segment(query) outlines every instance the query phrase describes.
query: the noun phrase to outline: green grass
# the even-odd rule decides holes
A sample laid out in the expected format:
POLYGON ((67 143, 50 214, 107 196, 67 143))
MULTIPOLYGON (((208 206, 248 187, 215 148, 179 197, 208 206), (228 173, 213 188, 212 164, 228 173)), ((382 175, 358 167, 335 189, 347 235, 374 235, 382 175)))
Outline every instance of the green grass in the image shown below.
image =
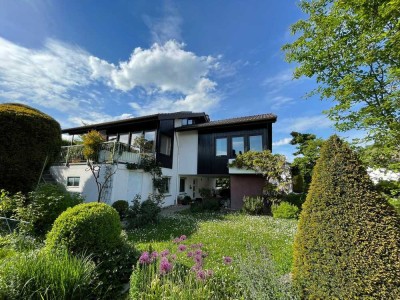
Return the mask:
MULTIPOLYGON (((145 251, 151 246, 154 250, 161 251, 168 248, 171 252, 176 252, 177 246, 171 240, 182 235, 187 235, 186 245, 202 243, 204 251, 209 255, 206 259, 205 268, 213 269, 215 273, 226 272, 226 267, 223 262, 223 256, 231 256, 234 262, 237 257, 246 257, 247 253, 255 253, 248 248, 259 250, 263 249, 268 252, 275 263, 278 271, 282 275, 290 272, 292 264, 292 246, 297 224, 296 220, 275 219, 265 216, 252 216, 237 214, 231 214, 204 213, 200 214, 176 214, 169 217, 165 217, 157 224, 134 230, 128 233, 130 239, 138 250, 145 251)), ((236 270, 233 262, 229 267, 235 274, 236 270)), ((186 259, 188 267, 192 261, 186 259)))

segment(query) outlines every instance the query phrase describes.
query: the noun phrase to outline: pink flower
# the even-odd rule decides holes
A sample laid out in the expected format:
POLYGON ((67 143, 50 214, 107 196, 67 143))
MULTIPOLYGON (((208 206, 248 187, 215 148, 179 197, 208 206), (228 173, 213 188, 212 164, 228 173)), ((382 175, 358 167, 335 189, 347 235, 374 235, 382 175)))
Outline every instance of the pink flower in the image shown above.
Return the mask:
POLYGON ((194 262, 195 260, 196 264, 200 264, 201 265, 203 261, 202 256, 200 255, 195 255, 194 258, 194 262))
POLYGON ((178 251, 181 252, 185 251, 187 248, 187 246, 183 244, 180 244, 178 247, 178 251))
POLYGON ((149 253, 147 252, 143 252, 140 257, 139 259, 139 263, 142 264, 149 264, 151 263, 151 259, 149 253))
POLYGON ((180 240, 183 241, 187 239, 186 235, 181 235, 180 240))
POLYGON ((175 238, 175 240, 174 238, 172 242, 177 244, 178 243, 182 242, 181 241, 180 238, 175 238))
POLYGON ((206 279, 207 275, 207 273, 203 270, 198 270, 196 274, 196 276, 198 280, 202 280, 202 281, 206 279))
POLYGON ((172 265, 168 260, 168 258, 164 257, 161 258, 160 267, 160 273, 161 275, 165 275, 171 271, 173 266, 172 265))
POLYGON ((191 251, 187 253, 187 257, 189 257, 189 258, 193 256, 193 251, 192 253, 191 251))
POLYGON ((161 253, 161 257, 165 257, 169 254, 169 250, 167 248, 165 251, 164 249, 161 253))
POLYGON ((228 256, 227 256, 225 257, 224 258, 224 263, 227 265, 232 263, 232 258, 228 256))
POLYGON ((209 269, 211 270, 206 270, 207 274, 207 277, 209 277, 213 276, 214 272, 213 274, 213 270, 209 269))
POLYGON ((201 265, 196 263, 195 265, 191 267, 191 271, 196 272, 202 269, 202 266, 201 265))
POLYGON ((195 253, 197 255, 202 255, 202 250, 196 250, 195 253))

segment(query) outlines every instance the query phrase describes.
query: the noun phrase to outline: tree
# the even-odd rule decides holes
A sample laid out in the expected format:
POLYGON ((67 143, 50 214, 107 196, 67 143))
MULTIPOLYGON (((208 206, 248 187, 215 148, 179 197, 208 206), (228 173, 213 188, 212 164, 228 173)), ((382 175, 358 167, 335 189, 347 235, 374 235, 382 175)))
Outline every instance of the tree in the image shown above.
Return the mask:
POLYGON ((400 25, 398 21, 400 17, 400 0, 304 0, 299 3, 302 11, 308 15, 308 19, 299 21, 291 27, 293 34, 297 35, 297 40, 283 47, 288 61, 299 63, 294 73, 295 79, 302 76, 314 77, 319 85, 310 95, 319 94, 322 99, 332 99, 337 103, 326 112, 329 118, 333 120, 337 129, 343 131, 354 129, 364 130, 367 134, 365 141, 373 141, 374 147, 379 148, 384 146, 389 156, 400 152, 399 142, 400 138, 400 55, 399 47, 400 43, 400 25))
POLYGON ((381 194, 376 191, 370 178, 357 156, 346 143, 342 142, 337 136, 331 136, 321 149, 321 154, 314 169, 311 186, 302 210, 294 243, 293 282, 300 292, 301 299, 400 299, 400 218, 381 194))
POLYGON ((272 154, 269 150, 265 150, 261 152, 250 151, 237 155, 236 159, 229 165, 239 168, 244 168, 256 171, 257 173, 262 174, 265 179, 264 193, 268 200, 272 203, 279 199, 281 195, 287 192, 289 187, 289 174, 286 161, 285 156, 278 154, 272 154))
POLYGON ((59 153, 61 144, 61 129, 59 123, 49 116, 40 111, 25 105, 13 103, 0 104, 0 189, 4 189, 10 192, 15 193, 19 191, 26 193, 33 190, 38 183, 43 167, 51 163, 56 158, 59 153))
POLYGON ((306 133, 304 134, 296 132, 291 132, 292 138, 289 144, 296 145, 297 151, 293 154, 297 156, 302 155, 295 158, 292 164, 292 168, 297 168, 299 173, 304 178, 304 183, 303 190, 306 192, 311 181, 313 169, 315 165, 320 153, 320 149, 324 141, 324 140, 320 138, 316 138, 315 134, 310 134, 306 133))
POLYGON ((103 136, 96 130, 92 130, 86 134, 82 136, 83 144, 83 154, 87 162, 88 169, 86 169, 91 171, 97 187, 98 195, 97 202, 101 202, 102 195, 104 190, 107 186, 112 177, 116 172, 117 169, 112 170, 112 166, 107 166, 105 162, 99 162, 100 146, 105 140, 103 136), (104 174, 101 173, 102 169, 105 169, 104 174))

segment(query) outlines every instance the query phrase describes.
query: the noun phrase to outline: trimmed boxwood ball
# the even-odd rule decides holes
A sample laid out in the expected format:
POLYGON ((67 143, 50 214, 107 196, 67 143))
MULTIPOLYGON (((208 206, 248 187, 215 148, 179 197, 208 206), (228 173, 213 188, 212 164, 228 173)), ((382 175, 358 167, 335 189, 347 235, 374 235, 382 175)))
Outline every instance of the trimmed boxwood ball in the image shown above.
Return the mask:
POLYGON ((52 230, 48 233, 46 241, 46 247, 51 250, 64 247, 76 254, 81 253, 90 253, 96 256, 101 255, 107 250, 114 249, 120 245, 121 241, 121 226, 119 216, 116 210, 107 204, 101 203, 84 203, 68 209, 59 216, 54 223, 52 230))
POLYGON ((20 191, 24 193, 33 190, 34 185, 38 182, 41 170, 47 155, 50 162, 57 156, 60 150, 61 142, 61 129, 59 123, 49 116, 37 110, 22 104, 6 103, 0 105, 0 189, 4 189, 12 193, 20 191))
POLYGON ((321 150, 321 155, 314 170, 311 186, 301 213, 297 232, 294 243, 294 254, 293 281, 302 299, 400 299, 400 220, 392 208, 382 196, 374 190, 373 184, 359 160, 346 143, 342 142, 337 136, 332 136, 324 145, 321 150))

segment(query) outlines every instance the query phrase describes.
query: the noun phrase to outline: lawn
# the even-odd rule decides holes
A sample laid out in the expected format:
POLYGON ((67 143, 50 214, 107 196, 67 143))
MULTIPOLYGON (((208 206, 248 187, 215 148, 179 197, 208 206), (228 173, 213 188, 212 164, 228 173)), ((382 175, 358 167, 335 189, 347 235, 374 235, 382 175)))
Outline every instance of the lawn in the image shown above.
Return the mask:
MULTIPOLYGON (((222 257, 229 256, 233 258, 232 265, 228 267, 235 273, 235 260, 246 257, 249 253, 253 254, 263 250, 270 255, 276 266, 278 272, 282 275, 290 272, 292 263, 292 246, 297 224, 296 220, 275 219, 265 216, 251 216, 234 213, 230 214, 207 213, 195 214, 176 214, 162 218, 158 224, 134 230, 128 233, 129 239, 134 242, 136 248, 141 251, 148 251, 150 246, 153 250, 161 251, 167 249, 172 252, 177 252, 177 244, 171 241, 175 238, 185 234, 188 238, 183 243, 188 246, 202 242, 204 251, 208 254, 205 267, 213 270, 216 274, 226 268, 222 257)), ((190 260, 186 260, 189 265, 190 260)))

